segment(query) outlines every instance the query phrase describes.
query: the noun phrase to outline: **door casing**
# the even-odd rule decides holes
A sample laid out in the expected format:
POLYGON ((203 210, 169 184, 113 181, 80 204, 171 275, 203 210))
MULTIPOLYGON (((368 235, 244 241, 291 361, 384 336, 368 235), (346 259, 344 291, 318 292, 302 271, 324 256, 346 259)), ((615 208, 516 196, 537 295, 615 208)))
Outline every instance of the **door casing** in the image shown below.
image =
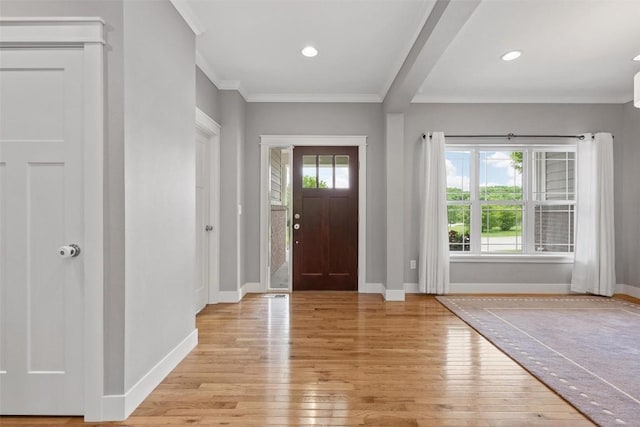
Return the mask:
POLYGON ((208 260, 202 260, 209 263, 208 286, 208 304, 215 304, 219 302, 219 274, 220 226, 220 142, 221 126, 205 113, 196 106, 196 128, 200 131, 209 136, 208 158, 209 166, 210 211, 208 223, 212 225, 213 229, 209 236, 209 253, 208 260))
POLYGON ((0 23, 0 48, 19 47, 23 49, 58 49, 68 47, 81 48, 83 52, 83 112, 82 119, 83 129, 84 229, 84 245, 83 249, 84 265, 84 364, 84 412, 85 420, 101 420, 106 417, 103 411, 104 377, 104 326, 103 321, 104 299, 104 115, 104 21, 99 18, 1 18, 0 23))
MULTIPOLYGON (((349 135, 345 136, 335 135, 261 135, 261 170, 260 174, 261 180, 260 205, 260 284, 262 293, 267 291, 270 278, 269 251, 269 235, 270 231, 269 216, 269 187, 270 183, 269 170, 269 150, 274 147, 287 147, 293 150, 297 146, 358 146, 359 166, 358 178, 359 182, 358 205, 358 292, 366 292, 366 156, 367 136, 349 135)), ((291 269, 290 271, 289 289, 291 290, 291 269)))

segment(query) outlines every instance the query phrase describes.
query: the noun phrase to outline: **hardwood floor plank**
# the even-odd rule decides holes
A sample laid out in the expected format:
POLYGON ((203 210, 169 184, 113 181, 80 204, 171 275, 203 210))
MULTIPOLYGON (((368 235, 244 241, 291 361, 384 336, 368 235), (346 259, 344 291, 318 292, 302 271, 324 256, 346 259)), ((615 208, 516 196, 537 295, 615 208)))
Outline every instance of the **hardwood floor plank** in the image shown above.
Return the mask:
MULTIPOLYGON (((248 295, 241 303, 208 306, 198 315, 199 345, 154 391, 126 421, 119 423, 88 423, 87 426, 160 426, 167 427, 187 425, 216 426, 382 426, 386 427, 465 426, 495 427, 504 426, 589 426, 593 424, 572 407, 429 296, 408 295, 405 302, 386 303, 377 295, 332 292, 320 293, 294 293, 287 298, 264 298, 259 295, 248 295)), ((2 417, 1 426, 83 424, 80 418, 2 417)))

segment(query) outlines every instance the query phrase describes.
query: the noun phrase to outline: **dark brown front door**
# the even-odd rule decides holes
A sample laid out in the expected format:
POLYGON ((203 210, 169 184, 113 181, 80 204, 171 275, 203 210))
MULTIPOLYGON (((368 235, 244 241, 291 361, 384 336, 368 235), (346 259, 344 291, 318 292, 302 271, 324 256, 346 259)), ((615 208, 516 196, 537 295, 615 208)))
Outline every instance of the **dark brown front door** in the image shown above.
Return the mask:
POLYGON ((293 290, 328 290, 357 291, 358 229, 358 147, 294 147, 293 155, 293 290))

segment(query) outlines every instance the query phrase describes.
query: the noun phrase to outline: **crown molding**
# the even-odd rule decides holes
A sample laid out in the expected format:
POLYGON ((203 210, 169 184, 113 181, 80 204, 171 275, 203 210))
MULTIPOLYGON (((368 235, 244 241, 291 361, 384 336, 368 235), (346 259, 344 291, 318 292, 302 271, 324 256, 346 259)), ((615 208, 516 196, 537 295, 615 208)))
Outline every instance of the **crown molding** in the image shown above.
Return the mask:
POLYGON ((250 94, 246 98, 248 102, 254 102, 293 103, 297 102, 300 103, 381 103, 383 99, 379 94, 299 94, 295 93, 291 94, 265 93, 258 93, 256 94, 250 94))
POLYGON ((248 94, 244 88, 239 80, 221 80, 218 86, 218 89, 223 90, 237 90, 243 97, 248 102, 248 94))
POLYGON ((220 84, 221 80, 211 65, 205 57, 198 51, 196 51, 196 64, 216 87, 220 90, 220 84))
POLYGON ((439 103, 445 104, 450 103, 486 103, 541 104, 623 104, 632 101, 632 97, 626 96, 597 97, 545 96, 515 96, 493 97, 472 96, 468 97, 456 97, 458 96, 445 97, 431 96, 423 94, 416 94, 411 102, 415 104, 426 103, 434 104, 439 103))
POLYGON ((202 23, 197 16, 197 15, 189 5, 186 0, 170 0, 171 3, 189 26, 196 36, 206 31, 206 27, 202 23))

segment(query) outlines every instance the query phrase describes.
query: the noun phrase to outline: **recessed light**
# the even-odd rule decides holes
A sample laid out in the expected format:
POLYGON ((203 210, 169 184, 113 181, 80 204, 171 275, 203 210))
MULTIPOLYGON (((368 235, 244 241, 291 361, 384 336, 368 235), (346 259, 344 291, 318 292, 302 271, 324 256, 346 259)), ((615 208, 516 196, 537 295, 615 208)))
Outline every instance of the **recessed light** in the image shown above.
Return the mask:
POLYGON ((518 58, 522 55, 522 52, 517 50, 513 50, 515 51, 510 51, 502 55, 501 58, 504 61, 510 61, 514 60, 518 58))
POLYGON ((318 50, 312 46, 307 46, 303 48, 301 52, 304 56, 309 57, 314 57, 318 54, 318 50))
POLYGON ((639 54, 633 58, 633 61, 636 61, 640 62, 640 54, 639 54))

